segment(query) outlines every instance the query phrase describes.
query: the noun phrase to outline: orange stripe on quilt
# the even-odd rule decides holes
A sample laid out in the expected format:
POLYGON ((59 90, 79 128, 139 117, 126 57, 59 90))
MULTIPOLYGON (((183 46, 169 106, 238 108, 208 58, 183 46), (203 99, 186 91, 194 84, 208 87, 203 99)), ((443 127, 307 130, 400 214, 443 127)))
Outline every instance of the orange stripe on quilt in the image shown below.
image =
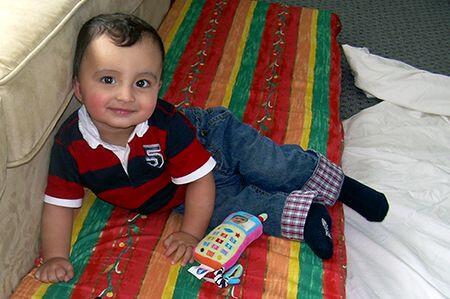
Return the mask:
POLYGON ((235 67, 240 65, 242 53, 248 33, 248 29, 250 22, 245 20, 252 15, 252 11, 256 3, 252 1, 245 0, 239 2, 228 36, 216 75, 213 81, 208 99, 205 105, 205 108, 219 106, 223 105, 225 98, 227 89, 230 84, 233 85, 236 77, 237 72, 233 71, 235 67))
POLYGON ((41 298, 44 296, 48 289, 52 284, 46 284, 42 283, 42 284, 35 279, 33 276, 31 286, 33 289, 36 288, 35 291, 29 291, 30 293, 34 293, 32 297, 33 298, 41 298))
POLYGON ((308 147, 311 129, 312 117, 312 99, 314 83, 314 76, 315 62, 317 42, 316 38, 317 32, 317 22, 318 10, 312 10, 312 13, 310 27, 310 33, 311 37, 310 42, 310 48, 308 62, 307 83, 306 87, 305 102, 305 114, 302 137, 301 138, 300 144, 302 148, 307 149, 308 147))
POLYGON ((277 298, 286 293, 288 285, 289 274, 290 248, 289 241, 285 239, 273 237, 268 237, 268 245, 267 266, 265 278, 264 293, 262 298, 268 299, 277 298))
POLYGON ((142 287, 138 296, 138 298, 149 298, 156 294, 162 294, 166 282, 168 277, 171 264, 170 260, 164 254, 165 249, 163 242, 169 235, 181 227, 182 219, 181 215, 173 213, 169 218, 162 232, 160 240, 156 246, 155 250, 154 250, 144 277, 142 287))
POLYGON ((169 49, 176 33, 178 30, 193 0, 188 0, 184 1, 180 0, 174 2, 166 17, 165 17, 163 22, 158 30, 158 32, 163 40, 166 51, 169 49))
POLYGON ((21 281, 19 289, 18 287, 9 299, 13 299, 34 298, 41 298, 45 293, 47 289, 50 284, 43 284, 38 281, 34 277, 35 270, 34 270, 27 274, 27 276, 21 281))
POLYGON ((174 73, 172 82, 165 96, 172 101, 187 106, 193 105, 203 107, 206 103, 210 88, 222 55, 228 32, 233 20, 234 13, 237 7, 238 2, 236 1, 213 3, 212 1, 206 1, 196 25, 190 37, 189 41, 174 73))
POLYGON ((291 87, 290 114, 288 121, 285 143, 290 144, 299 144, 301 139, 305 117, 305 99, 307 83, 308 64, 304 62, 309 55, 311 40, 310 42, 311 36, 310 28, 312 13, 312 9, 302 9, 299 23, 297 45, 297 53, 295 59, 294 68, 291 87))

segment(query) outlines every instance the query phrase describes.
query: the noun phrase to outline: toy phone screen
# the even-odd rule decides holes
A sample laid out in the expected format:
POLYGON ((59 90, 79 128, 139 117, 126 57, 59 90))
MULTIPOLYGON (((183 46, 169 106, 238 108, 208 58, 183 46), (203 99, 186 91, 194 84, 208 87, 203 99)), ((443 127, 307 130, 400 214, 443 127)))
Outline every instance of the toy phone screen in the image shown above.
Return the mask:
POLYGON ((232 222, 236 224, 246 231, 247 232, 253 228, 254 226, 255 228, 256 223, 244 216, 240 215, 235 215, 229 220, 232 222))

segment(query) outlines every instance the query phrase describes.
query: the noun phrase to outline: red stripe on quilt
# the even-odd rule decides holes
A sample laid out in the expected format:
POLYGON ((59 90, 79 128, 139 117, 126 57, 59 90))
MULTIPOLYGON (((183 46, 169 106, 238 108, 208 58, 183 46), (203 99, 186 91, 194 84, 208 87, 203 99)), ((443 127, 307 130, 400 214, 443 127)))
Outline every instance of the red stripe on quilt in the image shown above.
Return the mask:
POLYGON ((257 61, 254 70, 254 74, 253 81, 250 88, 250 92, 243 118, 243 122, 247 123, 258 129, 261 127, 257 124, 260 114, 260 105, 265 102, 268 96, 266 81, 267 68, 271 62, 273 45, 273 36, 276 29, 276 23, 277 15, 282 9, 277 5, 270 5, 266 15, 265 27, 261 39, 261 43, 257 61))
MULTIPOLYGON (((327 156, 335 163, 340 164, 341 160, 343 131, 339 113, 339 96, 341 91, 340 52, 340 48, 336 39, 341 29, 339 18, 335 14, 331 14, 331 43, 330 56, 331 66, 329 99, 330 97, 330 113, 329 136, 327 148, 327 156)), ((337 220, 332 227, 332 235, 335 236, 334 241, 334 250, 333 259, 323 261, 323 286, 324 298, 345 298, 345 282, 346 270, 344 266, 346 265, 346 255, 344 235, 344 218, 342 204, 336 202, 336 205, 329 209, 330 217, 337 220)))
POLYGON ((340 21, 337 15, 331 13, 330 36, 331 40, 330 47, 330 57, 331 69, 329 86, 330 114, 330 119, 327 150, 327 156, 330 160, 339 165, 341 161, 343 141, 342 143, 343 135, 343 131, 340 116, 339 105, 341 89, 341 74, 340 67, 341 63, 340 48, 337 40, 337 36, 341 29, 340 21))
POLYGON ((240 285, 239 284, 240 290, 234 294, 240 298, 261 298, 264 290, 264 280, 266 268, 267 259, 268 241, 268 236, 264 234, 256 240, 246 249, 245 260, 239 262, 243 265, 244 271, 244 278, 240 285))
POLYGON ((290 100, 295 100, 290 98, 291 92, 291 84, 297 49, 298 29, 301 12, 301 9, 290 7, 288 12, 289 14, 288 25, 285 32, 287 39, 286 37, 284 52, 282 59, 282 63, 280 66, 280 81, 276 91, 277 97, 277 106, 274 114, 274 127, 270 136, 273 140, 279 144, 284 143, 289 116, 290 104, 290 100))
POLYGON ((258 60, 255 69, 255 73, 248 104, 244 116, 244 121, 251 124, 279 144, 283 143, 285 137, 288 119, 290 96, 291 92, 290 88, 295 58, 297 42, 297 33, 301 10, 296 8, 277 5, 271 5, 266 16, 267 20, 266 24, 273 24, 273 26, 266 27, 263 33, 262 41, 258 60))
POLYGON ((211 85, 223 53, 224 46, 233 20, 235 11, 238 5, 238 1, 206 1, 198 21, 186 46, 186 48, 174 73, 172 82, 164 97, 177 104, 190 105, 204 107, 208 97, 211 85))
POLYGON ((153 214, 146 219, 142 229, 139 233, 132 250, 126 258, 127 260, 127 264, 123 266, 122 272, 126 272, 120 276, 120 286, 115 287, 116 290, 115 295, 116 298, 135 298, 138 294, 140 290, 143 278, 145 277, 146 270, 151 256, 158 242, 170 212, 163 213, 159 213, 153 214))
POLYGON ((200 299, 208 299, 212 298, 213 293, 216 297, 220 297, 221 292, 222 293, 226 293, 223 295, 226 295, 228 290, 223 290, 218 288, 218 287, 215 283, 204 281, 202 284, 200 289, 199 290, 197 298, 200 299))
POLYGON ((72 298, 89 298, 98 296, 103 289, 98 290, 104 286, 107 278, 97 275, 103 272, 111 263, 110 256, 117 256, 121 249, 117 246, 113 247, 112 244, 114 244, 118 236, 123 230, 122 225, 124 220, 129 212, 123 209, 115 208, 111 214, 109 221, 105 226, 96 244, 94 254, 93 252, 88 264, 79 279, 71 295, 72 298))
POLYGON ((136 297, 140 289, 147 265, 152 252, 155 247, 168 216, 169 212, 154 214, 148 218, 145 215, 142 219, 134 213, 121 209, 115 208, 97 244, 97 249, 93 254, 89 263, 79 280, 72 294, 72 298, 83 298, 114 295, 115 297, 120 296, 128 298, 136 297), (134 219, 135 215, 139 218, 134 219))

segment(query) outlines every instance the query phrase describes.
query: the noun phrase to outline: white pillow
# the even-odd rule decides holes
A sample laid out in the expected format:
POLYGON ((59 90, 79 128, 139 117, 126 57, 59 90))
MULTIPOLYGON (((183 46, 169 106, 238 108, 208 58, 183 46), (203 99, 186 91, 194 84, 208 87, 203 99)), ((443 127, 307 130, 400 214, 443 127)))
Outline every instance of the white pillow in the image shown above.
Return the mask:
POLYGON ((384 58, 370 53, 368 49, 343 45, 343 49, 350 66, 355 77, 355 85, 364 91, 368 96, 372 96, 405 107, 423 112, 428 113, 450 116, 450 77, 421 70, 413 67, 407 64, 396 60, 384 58))

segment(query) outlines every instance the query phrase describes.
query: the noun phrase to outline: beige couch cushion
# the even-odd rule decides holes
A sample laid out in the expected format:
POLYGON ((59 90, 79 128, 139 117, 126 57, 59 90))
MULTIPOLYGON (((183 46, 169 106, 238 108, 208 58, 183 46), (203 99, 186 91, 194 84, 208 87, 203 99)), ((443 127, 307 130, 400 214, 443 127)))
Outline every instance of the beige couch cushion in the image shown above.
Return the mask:
MULTIPOLYGON (((5 186, 6 180, 6 161, 7 159, 6 154, 7 156, 6 149, 6 134, 4 134, 5 130, 4 118, 0 117, 0 200, 1 200, 3 192, 4 192, 6 185, 5 186)), ((0 115, 2 115, 1 110, 1 97, 0 100, 0 115)))
POLYGON ((0 230, 2 234, 0 240, 0 298, 7 298, 20 279, 30 270, 37 255, 39 230, 42 201, 48 169, 49 154, 56 126, 76 108, 78 103, 71 99, 71 63, 76 35, 83 22, 99 13, 120 12, 134 13, 158 27, 168 8, 171 0, 0 0, 0 230))
MULTIPOLYGON (((82 1, 66 0, 16 0, 14 1, 0 1, 0 35, 2 39, 0 49, 0 96, 2 108, 0 117, 6 126, 1 131, 0 141, 6 137, 7 149, 6 155, 8 167, 14 167, 27 162, 33 157, 43 144, 66 107, 70 99, 71 83, 71 66, 67 62, 72 60, 75 37, 81 23, 100 12, 105 13, 120 11, 125 12, 133 12, 144 1, 140 0, 129 0, 125 1, 113 0, 82 1)), ((167 1, 158 1, 164 4, 162 9, 167 9, 167 1)), ((160 7, 156 5, 154 10, 158 11, 160 7)))

